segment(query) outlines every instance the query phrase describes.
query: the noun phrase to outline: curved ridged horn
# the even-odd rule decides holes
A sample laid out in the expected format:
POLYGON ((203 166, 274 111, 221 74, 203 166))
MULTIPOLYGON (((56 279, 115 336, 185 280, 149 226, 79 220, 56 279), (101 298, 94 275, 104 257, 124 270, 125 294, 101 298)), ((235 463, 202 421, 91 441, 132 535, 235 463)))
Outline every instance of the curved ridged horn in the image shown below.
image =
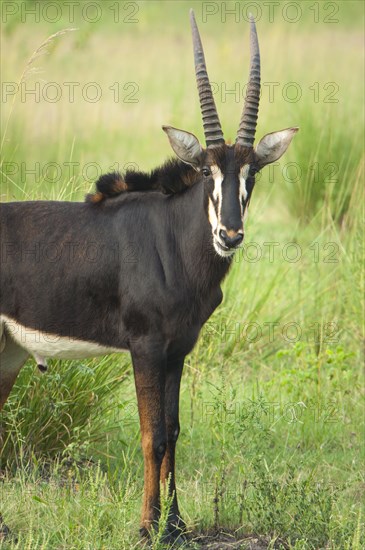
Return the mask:
POLYGON ((201 40, 195 18, 194 12, 191 8, 190 13, 190 20, 192 31, 194 54, 195 69, 201 109, 205 137, 207 148, 225 143, 222 130, 216 108, 209 80, 207 72, 204 54, 201 40))
POLYGON ((255 22, 253 16, 250 14, 250 71, 244 106, 239 127, 237 134, 236 142, 246 147, 252 148, 254 143, 256 127, 258 115, 260 94, 260 56, 258 40, 255 22))

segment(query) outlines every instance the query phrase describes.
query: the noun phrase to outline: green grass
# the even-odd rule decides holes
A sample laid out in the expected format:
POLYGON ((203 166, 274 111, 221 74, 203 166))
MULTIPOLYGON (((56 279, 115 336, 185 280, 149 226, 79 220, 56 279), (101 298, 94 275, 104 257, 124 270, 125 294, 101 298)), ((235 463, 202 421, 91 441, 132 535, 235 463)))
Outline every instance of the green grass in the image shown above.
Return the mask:
MULTIPOLYGON (((272 24, 265 10, 258 26, 262 58, 263 87, 257 136, 295 124, 301 127, 287 155, 272 169, 266 168, 255 189, 246 230, 246 252, 238 254, 224 286, 224 302, 204 327, 196 348, 186 360, 181 399, 181 432, 177 455, 178 487, 181 510, 189 528, 197 534, 228 529, 239 537, 253 533, 278 546, 294 549, 361 549, 364 545, 364 512, 360 506, 364 491, 363 396, 364 195, 361 121, 363 117, 363 56, 361 36, 363 9, 360 2, 337 2, 339 23, 324 23, 324 4, 320 4, 320 22, 313 23, 312 2, 302 2, 303 18, 291 24, 282 19, 283 2, 272 24), (298 102, 284 101, 283 88, 287 82, 297 82, 303 94, 298 102), (280 82, 270 104, 268 83, 280 82), (328 94, 333 91, 338 102, 328 103, 328 94), (324 87, 334 82, 339 88, 324 87)), ((27 70, 24 82, 29 88, 55 81, 64 93, 57 103, 19 95, 3 100, 2 119, 1 200, 52 199, 80 199, 93 185, 96 173, 131 161, 148 170, 172 154, 160 126, 169 123, 203 136, 195 87, 187 12, 191 2, 139 2, 138 23, 113 23, 113 12, 104 8, 100 20, 94 24, 83 21, 78 7, 73 23, 65 15, 54 25, 46 21, 22 23, 20 13, 3 25, 3 82, 18 82, 31 54, 48 36, 69 26, 80 29, 55 38, 48 46, 48 55, 37 57, 27 70), (87 102, 78 90, 95 81, 103 91, 99 102, 87 102), (122 89, 127 82, 138 85, 137 103, 122 102, 133 88, 122 89), (63 82, 78 82, 73 103, 69 102, 63 82), (121 101, 114 102, 111 87, 119 80, 121 101), (41 76, 29 69, 42 68, 41 76)), ((80 363, 51 361, 48 374, 40 375, 31 360, 22 371, 2 415, 3 450, 0 511, 18 538, 6 547, 22 549, 137 549, 143 470, 134 387, 128 357, 112 356, 80 363)), ((222 96, 222 82, 231 90, 248 72, 248 29, 245 21, 222 23, 219 13, 200 24, 211 80, 219 84, 216 98, 225 135, 234 139, 242 106, 232 95, 222 96)), ((194 2, 198 23, 201 19, 201 3, 194 2)), ((162 547, 157 536, 154 549, 162 547)))

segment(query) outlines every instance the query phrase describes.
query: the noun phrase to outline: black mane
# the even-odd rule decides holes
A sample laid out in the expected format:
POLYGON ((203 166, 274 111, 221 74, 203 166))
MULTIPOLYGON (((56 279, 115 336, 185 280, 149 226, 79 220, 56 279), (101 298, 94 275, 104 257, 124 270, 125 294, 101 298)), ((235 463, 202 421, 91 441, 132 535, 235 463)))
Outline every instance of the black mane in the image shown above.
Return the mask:
POLYGON ((117 196, 126 192, 139 192, 158 191, 167 194, 175 194, 180 193, 194 185, 199 178, 199 176, 195 169, 189 165, 177 159, 170 159, 162 165, 148 173, 139 171, 129 170, 124 173, 117 172, 113 172, 100 176, 96 183, 96 192, 86 196, 86 202, 98 203, 117 196))

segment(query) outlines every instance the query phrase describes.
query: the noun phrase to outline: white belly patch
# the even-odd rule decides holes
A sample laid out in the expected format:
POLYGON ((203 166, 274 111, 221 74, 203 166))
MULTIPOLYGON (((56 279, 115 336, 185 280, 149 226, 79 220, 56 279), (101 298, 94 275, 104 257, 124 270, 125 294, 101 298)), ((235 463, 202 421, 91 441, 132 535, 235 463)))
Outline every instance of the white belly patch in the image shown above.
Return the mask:
POLYGON ((123 348, 115 348, 103 346, 93 342, 78 339, 72 336, 61 336, 27 327, 6 316, 2 315, 0 318, 0 340, 6 338, 6 334, 1 337, 1 326, 5 326, 7 332, 15 342, 28 351, 35 359, 40 366, 47 367, 47 358, 70 359, 82 359, 104 355, 116 352, 128 351, 123 348))

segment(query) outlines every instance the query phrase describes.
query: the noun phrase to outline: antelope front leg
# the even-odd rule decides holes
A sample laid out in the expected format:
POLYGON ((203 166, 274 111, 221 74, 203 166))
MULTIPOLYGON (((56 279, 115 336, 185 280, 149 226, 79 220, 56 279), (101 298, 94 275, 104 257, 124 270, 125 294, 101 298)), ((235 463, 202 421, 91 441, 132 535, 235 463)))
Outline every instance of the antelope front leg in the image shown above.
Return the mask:
POLYGON ((146 352, 134 351, 132 355, 140 421, 144 462, 144 490, 140 534, 147 537, 149 530, 157 524, 160 513, 160 485, 159 487, 161 465, 166 449, 167 442, 164 405, 165 373, 166 364, 163 356, 155 357, 146 352))
POLYGON ((175 449, 180 430, 179 421, 179 404, 180 384, 184 361, 184 357, 181 359, 167 361, 165 388, 165 417, 167 433, 167 446, 165 455, 162 462, 160 478, 164 484, 170 476, 169 491, 169 496, 173 495, 168 527, 169 532, 178 535, 180 531, 184 529, 185 525, 180 516, 176 492, 175 477, 175 449))

